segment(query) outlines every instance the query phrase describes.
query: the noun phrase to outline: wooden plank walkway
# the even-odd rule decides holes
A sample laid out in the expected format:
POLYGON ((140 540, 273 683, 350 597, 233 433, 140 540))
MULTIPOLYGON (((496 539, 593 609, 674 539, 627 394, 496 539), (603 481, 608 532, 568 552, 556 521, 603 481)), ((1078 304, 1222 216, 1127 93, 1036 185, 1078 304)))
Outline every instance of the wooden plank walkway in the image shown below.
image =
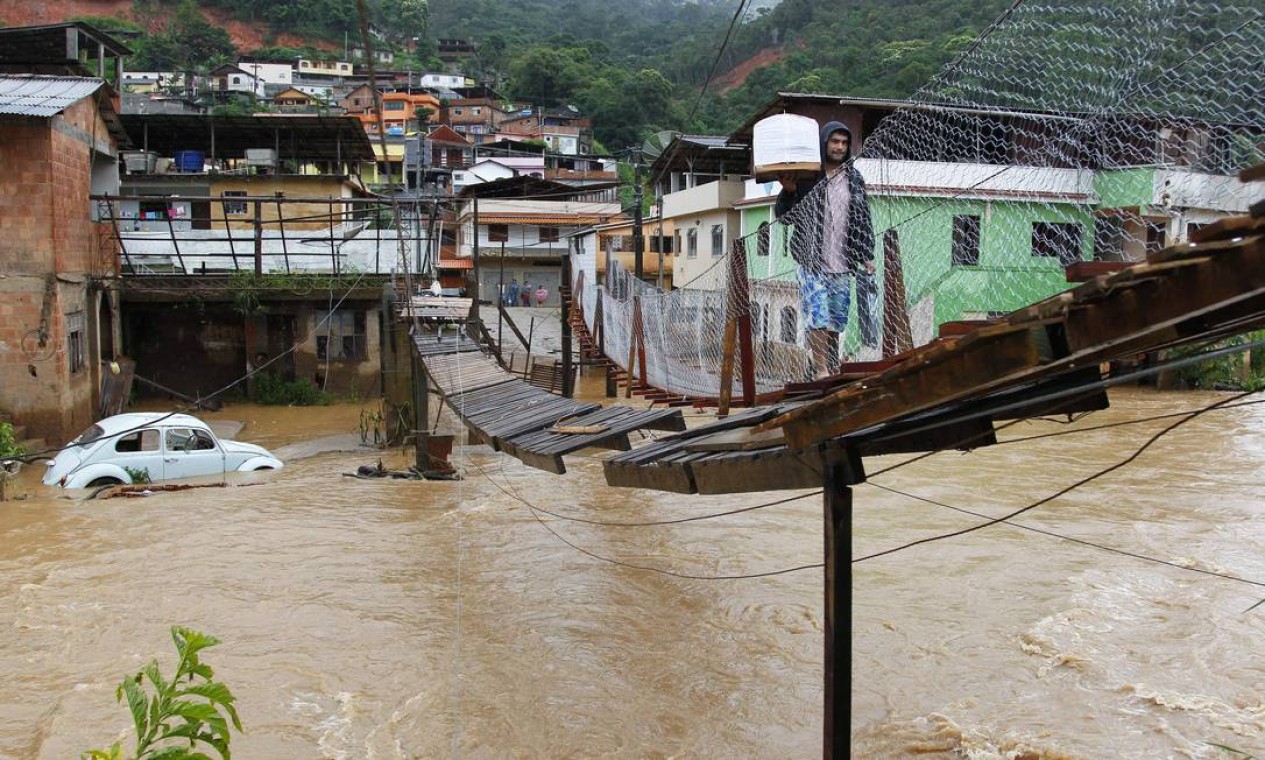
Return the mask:
POLYGON ((441 340, 426 331, 414 337, 413 343, 434 387, 476 440, 515 457, 533 467, 560 474, 566 472, 562 456, 587 448, 630 449, 629 432, 645 429, 680 431, 686 427, 680 409, 649 410, 618 406, 608 406, 565 398, 529 384, 500 365, 492 356, 477 352, 473 341, 462 342, 453 337, 441 340))
POLYGON ((642 429, 651 429, 680 431, 685 429, 685 422, 679 410, 669 409, 636 409, 619 406, 606 406, 589 413, 567 418, 552 427, 498 440, 500 449, 539 469, 560 474, 566 472, 562 456, 584 448, 593 447, 626 451, 630 449, 629 432, 642 429))

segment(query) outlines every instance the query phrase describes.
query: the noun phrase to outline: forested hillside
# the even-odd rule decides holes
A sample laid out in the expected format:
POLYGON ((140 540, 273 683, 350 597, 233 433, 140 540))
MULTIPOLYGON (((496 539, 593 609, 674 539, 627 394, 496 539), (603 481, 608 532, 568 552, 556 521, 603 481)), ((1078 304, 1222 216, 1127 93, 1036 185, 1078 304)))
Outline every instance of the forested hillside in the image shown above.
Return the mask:
MULTIPOLYGON (((894 98, 908 96, 962 50, 1010 4, 1007 0, 788 0, 753 11, 746 5, 722 54, 721 47, 739 6, 735 0, 428 0, 364 0, 374 28, 384 36, 374 44, 396 50, 398 68, 426 69, 440 65, 432 55, 437 38, 459 38, 475 41, 480 54, 466 64, 466 73, 492 83, 514 103, 573 104, 593 118, 598 139, 610 150, 633 145, 660 128, 711 133, 728 133, 780 90, 894 98)), ((320 56, 359 39, 357 0, 133 0, 127 19, 86 18, 121 30, 138 53, 130 63, 132 69, 205 69, 241 54, 320 56), (222 28, 228 17, 259 31, 263 46, 241 45, 222 28), (310 44, 279 46, 282 34, 301 35, 310 44)))

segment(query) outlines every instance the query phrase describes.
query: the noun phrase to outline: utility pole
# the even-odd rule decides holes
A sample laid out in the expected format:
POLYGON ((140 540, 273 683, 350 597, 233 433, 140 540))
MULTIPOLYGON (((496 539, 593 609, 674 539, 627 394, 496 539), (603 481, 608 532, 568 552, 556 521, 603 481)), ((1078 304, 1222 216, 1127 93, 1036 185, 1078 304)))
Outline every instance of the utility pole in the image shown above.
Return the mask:
POLYGON ((634 219, 633 236, 634 258, 634 275, 640 281, 643 277, 644 242, 643 231, 643 214, 642 210, 643 198, 641 155, 639 149, 633 152, 634 162, 634 219))

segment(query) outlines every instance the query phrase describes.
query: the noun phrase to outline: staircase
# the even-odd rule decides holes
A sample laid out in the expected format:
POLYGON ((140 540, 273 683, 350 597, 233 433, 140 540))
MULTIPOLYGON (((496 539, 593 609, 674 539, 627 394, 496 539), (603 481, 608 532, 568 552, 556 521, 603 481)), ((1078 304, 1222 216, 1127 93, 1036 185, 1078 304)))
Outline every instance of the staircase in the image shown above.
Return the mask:
MULTIPOLYGON (((574 338, 578 344, 579 365, 584 366, 596 366, 604 368, 608 382, 617 388, 626 388, 632 382, 631 394, 651 401, 652 405, 663 404, 671 407, 695 405, 696 401, 681 394, 677 394, 647 385, 629 375, 629 371, 624 369, 600 350, 593 336, 590 332, 579 309, 572 308, 566 316, 574 338)), ((570 299, 570 287, 565 285, 561 287, 565 298, 570 299)))

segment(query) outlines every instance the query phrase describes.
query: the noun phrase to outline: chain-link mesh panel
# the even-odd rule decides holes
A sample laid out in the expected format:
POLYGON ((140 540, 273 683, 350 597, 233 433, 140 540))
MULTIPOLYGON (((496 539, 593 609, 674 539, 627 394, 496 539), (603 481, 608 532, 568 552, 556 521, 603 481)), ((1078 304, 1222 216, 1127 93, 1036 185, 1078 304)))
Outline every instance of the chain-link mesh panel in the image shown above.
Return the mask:
POLYGON ((1257 194, 1233 177, 1239 169, 1262 162, 1265 151, 1265 18, 1260 3, 1138 2, 1016 4, 955 61, 871 129, 847 169, 820 181, 779 219, 772 214, 774 182, 763 206, 749 197, 742 211, 746 236, 707 271, 663 294, 615 269, 607 279, 606 353, 623 366, 636 329, 644 331, 648 383, 680 394, 718 396, 726 317, 749 319, 756 380, 761 392, 852 362, 889 358, 935 338, 945 323, 991 319, 1069 288, 1066 267, 1088 261, 1136 263, 1158 249, 1184 243, 1195 228, 1246 210, 1257 194), (818 262, 831 257, 849 262, 835 305, 846 304, 833 321, 845 324, 828 358, 814 357, 814 332, 807 329, 813 300, 804 298, 805 259, 818 262), (843 225, 860 224, 844 209, 857 192, 847 172, 863 176, 874 243, 868 251, 845 250, 852 241, 843 225), (746 288, 733 281, 732 272, 745 272, 746 288))

